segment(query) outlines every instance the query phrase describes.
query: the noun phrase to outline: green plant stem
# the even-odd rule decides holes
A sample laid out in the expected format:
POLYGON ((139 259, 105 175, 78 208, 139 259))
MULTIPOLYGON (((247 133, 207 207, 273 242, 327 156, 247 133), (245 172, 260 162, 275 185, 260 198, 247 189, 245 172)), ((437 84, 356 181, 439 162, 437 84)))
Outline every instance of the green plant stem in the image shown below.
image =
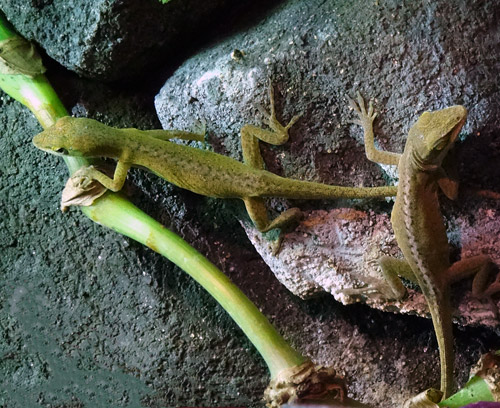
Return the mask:
POLYGON ((229 314, 241 328, 266 361, 273 378, 280 370, 302 364, 306 360, 302 356, 291 348, 251 301, 214 265, 181 238, 144 213, 120 195, 107 193, 103 199, 99 199, 93 206, 83 208, 82 211, 93 220, 133 239, 149 247, 167 258, 185 271, 206 289, 229 314))
MULTIPOLYGON (((6 93, 31 110, 43 128, 47 128, 53 125, 58 118, 69 115, 67 111, 52 87, 44 75, 40 75, 34 78, 23 75, 4 75, 0 74, 0 88, 6 93)), ((0 42, 17 35, 0 11, 0 42)), ((64 157, 65 163, 67 164, 71 174, 82 166, 89 163, 84 158, 68 157, 64 157)))
MULTIPOLYGON (((173 262, 195 279, 214 297, 236 322, 263 357, 273 378, 282 370, 302 364, 306 359, 289 345, 258 309, 221 271, 181 238, 144 213, 119 194, 108 192, 91 206, 82 209, 83 213, 96 222, 138 241, 158 252, 173 262)), ((32 78, 22 75, 0 75, 0 87, 7 93, 30 109, 44 128, 51 127, 58 118, 69 115, 44 75, 32 78)), ((16 35, 6 21, 4 16, 0 14, 0 41, 16 35)), ((83 158, 66 157, 65 161, 71 173, 87 163, 83 158)))

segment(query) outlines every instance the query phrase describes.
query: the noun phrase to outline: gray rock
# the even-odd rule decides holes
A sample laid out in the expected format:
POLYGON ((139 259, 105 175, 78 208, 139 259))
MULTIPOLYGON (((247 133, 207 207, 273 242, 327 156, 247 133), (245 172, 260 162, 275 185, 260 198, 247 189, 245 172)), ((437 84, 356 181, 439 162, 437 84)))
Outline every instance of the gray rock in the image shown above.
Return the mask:
POLYGON ((9 20, 24 37, 41 45, 50 56, 69 69, 85 77, 113 80, 132 77, 138 74, 142 69, 160 61, 168 61, 177 60, 177 55, 182 54, 194 43, 200 43, 205 40, 212 27, 222 22, 229 11, 233 11, 244 3, 231 0, 219 0, 204 2, 189 0, 172 1, 164 5, 158 0, 149 1, 131 0, 95 0, 91 1, 73 0, 38 0, 29 2, 16 0, 2 0, 1 9, 9 20))
MULTIPOLYGON (((284 176, 341 185, 373 186, 397 181, 395 168, 369 163, 364 154, 361 127, 349 124, 353 116, 345 98, 359 90, 368 97, 375 97, 381 120, 376 125, 376 140, 382 149, 401 152, 410 126, 424 110, 433 110, 456 104, 464 104, 470 111, 457 151, 464 192, 456 204, 443 203, 454 254, 489 253, 498 262, 500 224, 497 200, 473 201, 475 188, 499 191, 500 170, 497 165, 500 149, 496 140, 500 118, 498 67, 493 56, 500 51, 500 28, 495 17, 500 11, 498 2, 437 1, 424 7, 414 2, 313 2, 289 1, 260 24, 225 41, 186 61, 165 84, 156 98, 157 112, 164 128, 189 128, 196 119, 206 119, 209 140, 215 151, 237 158, 241 157, 238 133, 244 123, 262 124, 263 118, 256 108, 258 104, 269 105, 266 92, 268 77, 277 89, 277 110, 284 123, 295 113, 302 112, 303 116, 290 132, 290 142, 280 147, 261 146, 269 169, 284 176)), ((294 293, 303 298, 325 291, 333 294, 337 300, 348 303, 355 300, 343 292, 364 284, 381 286, 376 260, 381 254, 398 252, 388 221, 391 208, 382 201, 339 203, 302 204, 303 208, 313 210, 309 219, 285 240, 281 256, 271 257, 268 243, 248 227, 247 233, 277 277, 294 293), (335 218, 347 204, 357 209, 354 223, 335 218)), ((499 326, 491 310, 466 296, 459 305, 461 323, 499 326)), ((386 310, 399 310, 426 315, 425 304, 418 292, 411 291, 411 300, 401 303, 368 302, 386 310)), ((273 199, 272 203, 279 212, 291 204, 273 199)))
MULTIPOLYGON (((257 230, 244 224, 248 235, 255 247, 280 281, 294 294, 304 299, 311 298, 323 292, 331 293, 335 299, 344 304, 364 302, 375 308, 386 311, 414 314, 431 318, 425 299, 420 291, 410 284, 407 297, 401 301, 387 300, 390 295, 377 259, 385 255, 403 258, 394 237, 388 214, 355 210, 351 208, 341 208, 328 211, 317 210, 308 212, 305 219, 294 232, 286 234, 279 254, 272 255, 272 244, 257 230)), ((447 220, 450 227, 449 235, 452 242, 458 238, 461 249, 460 258, 488 254, 495 263, 500 265, 500 243, 497 237, 500 230, 500 207, 498 202, 492 202, 479 197, 463 199, 467 212, 454 214, 457 218, 447 220), (472 209, 476 216, 472 220, 468 214, 472 209)), ((475 298, 471 293, 470 281, 454 285, 454 320, 462 325, 485 326, 498 329, 500 323, 498 312, 500 303, 492 304, 484 299, 475 298)))

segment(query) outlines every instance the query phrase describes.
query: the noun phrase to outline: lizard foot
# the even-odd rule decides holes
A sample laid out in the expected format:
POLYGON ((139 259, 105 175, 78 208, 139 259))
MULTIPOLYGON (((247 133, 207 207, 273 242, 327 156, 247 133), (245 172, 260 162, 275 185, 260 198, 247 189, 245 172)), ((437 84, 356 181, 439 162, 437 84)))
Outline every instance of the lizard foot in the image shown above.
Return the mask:
POLYGON ((279 228, 279 234, 277 239, 274 243, 272 247, 272 255, 275 256, 279 254, 281 250, 284 237, 288 232, 294 231, 303 217, 303 213, 297 208, 290 208, 279 215, 270 225, 270 229, 275 228, 279 228))
POLYGON ((432 388, 426 390, 406 401, 403 408, 432 408, 437 407, 436 403, 437 404, 441 401, 443 397, 443 393, 439 390, 432 388))
POLYGON ((346 296, 355 297, 370 298, 374 295, 380 295, 380 292, 376 287, 372 286, 365 285, 361 287, 351 288, 347 288, 342 290, 342 293, 346 295, 346 296))
POLYGON ((284 126, 280 123, 276 117, 274 95, 274 89, 270 80, 268 90, 271 110, 270 114, 262 105, 257 105, 258 110, 263 114, 265 118, 264 122, 268 125, 270 129, 277 133, 286 133, 297 121, 302 115, 302 113, 296 115, 292 117, 288 124, 284 126))
POLYGON ((95 170, 95 167, 91 165, 92 166, 82 167, 70 177, 74 187, 79 189, 85 191, 89 190, 93 188, 94 179, 92 178, 90 173, 95 170))
POLYGON ((368 106, 368 112, 366 109, 366 105, 364 100, 359 91, 357 93, 357 102, 348 96, 349 104, 357 114, 359 116, 359 120, 352 120, 352 124, 353 123, 360 125, 364 127, 367 125, 371 125, 377 116, 377 112, 375 112, 371 99, 368 106))
MULTIPOLYGON (((371 283, 360 287, 346 288, 341 291, 344 295, 355 298, 368 299, 374 301, 384 301, 396 299, 391 289, 379 284, 375 284, 371 283)), ((407 293, 401 298, 396 298, 398 299, 403 299, 407 297, 407 293)))
POLYGON ((95 200, 103 195, 107 190, 103 185, 85 175, 85 167, 83 167, 74 173, 72 177, 68 178, 67 182, 61 196, 61 211, 65 212, 71 206, 89 206, 93 204, 95 200))
POLYGON ((489 256, 485 255, 478 255, 462 259, 452 264, 447 273, 449 285, 466 278, 473 277, 472 282, 472 293, 473 297, 488 304, 493 314, 497 319, 499 312, 496 303, 492 298, 500 293, 500 273, 498 273, 498 266, 493 262, 489 256), (491 278, 494 274, 496 275, 493 282, 491 278))

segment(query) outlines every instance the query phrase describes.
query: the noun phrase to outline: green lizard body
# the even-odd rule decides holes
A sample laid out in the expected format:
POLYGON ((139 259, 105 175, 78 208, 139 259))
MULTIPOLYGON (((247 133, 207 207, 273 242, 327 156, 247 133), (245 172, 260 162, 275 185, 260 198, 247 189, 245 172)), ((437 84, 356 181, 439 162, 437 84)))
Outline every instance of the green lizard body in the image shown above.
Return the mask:
MULTIPOLYGON (((394 187, 358 188, 332 186, 319 183, 283 178, 262 169, 255 168, 226 156, 209 151, 174 143, 151 136, 150 132, 133 129, 122 129, 112 128, 92 119, 64 117, 51 128, 37 135, 34 140, 35 145, 40 148, 49 144, 67 150, 69 155, 89 157, 101 157, 112 158, 124 164, 146 168, 166 180, 180 187, 202 195, 220 198, 273 197, 282 197, 298 199, 322 199, 343 197, 354 198, 391 196, 395 191, 394 187)), ((121 190, 121 178, 117 181, 104 185, 114 191, 121 190)))
POLYGON ((410 130, 403 155, 377 150, 374 145, 373 122, 376 116, 371 103, 367 112, 362 98, 358 95, 358 103, 351 100, 351 104, 358 114, 365 133, 365 147, 367 156, 370 160, 385 164, 398 165, 399 178, 398 191, 391 217, 391 221, 397 242, 403 253, 405 260, 385 257, 380 260, 382 270, 390 286, 390 290, 395 298, 401 298, 406 292, 397 274, 418 283, 428 303, 440 351, 441 369, 441 389, 446 397, 450 395, 453 388, 453 348, 452 319, 449 290, 450 284, 477 272, 473 284, 473 293, 477 296, 490 295, 499 288, 493 284, 488 292, 484 290, 487 280, 490 262, 488 256, 479 256, 466 259, 451 264, 449 258, 449 245, 438 199, 439 186, 448 197, 454 199, 457 195, 457 184, 448 179, 442 166, 444 158, 453 146, 466 119, 467 111, 463 106, 456 106, 433 112, 424 112, 410 130))
POLYGON ((248 212, 259 231, 267 231, 274 228, 280 228, 297 221, 301 212, 295 208, 289 209, 272 221, 268 219, 263 197, 282 197, 294 199, 362 198, 394 196, 397 188, 392 186, 364 188, 335 186, 284 178, 264 170, 264 164, 259 148, 259 139, 274 144, 283 144, 288 138, 288 130, 299 117, 294 117, 287 126, 282 126, 275 117, 272 89, 270 87, 271 111, 267 122, 272 130, 265 130, 246 124, 241 131, 241 135, 244 163, 216 153, 170 142, 169 138, 200 139, 200 135, 187 132, 158 130, 148 131, 112 128, 91 119, 66 117, 59 119, 55 125, 34 137, 33 141, 36 147, 55 154, 89 157, 107 157, 117 160, 117 165, 112 179, 91 166, 85 169, 77 176, 83 189, 95 179, 113 192, 122 189, 128 170, 132 166, 144 167, 173 184, 203 195, 224 198, 239 198, 244 200, 248 212))

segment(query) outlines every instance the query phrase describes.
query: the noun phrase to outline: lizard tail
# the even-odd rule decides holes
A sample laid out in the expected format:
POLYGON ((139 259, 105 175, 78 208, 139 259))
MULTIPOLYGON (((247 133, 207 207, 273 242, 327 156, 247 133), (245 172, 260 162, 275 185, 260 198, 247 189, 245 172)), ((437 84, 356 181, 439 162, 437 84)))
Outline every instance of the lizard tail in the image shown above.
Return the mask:
POLYGON ((446 291, 438 297, 434 296, 426 297, 431 312, 432 320, 437 339, 439 349, 441 372, 441 390, 444 394, 443 399, 447 398, 452 394, 454 387, 454 374, 453 370, 454 364, 453 337, 452 332, 453 330, 449 295, 446 291))
POLYGON ((344 198, 348 199, 369 198, 379 198, 396 196, 397 190, 397 186, 365 187, 353 187, 330 185, 293 179, 285 178, 270 173, 266 175, 266 181, 265 186, 268 186, 268 192, 264 186, 261 196, 283 197, 293 199, 327 199, 344 198))

